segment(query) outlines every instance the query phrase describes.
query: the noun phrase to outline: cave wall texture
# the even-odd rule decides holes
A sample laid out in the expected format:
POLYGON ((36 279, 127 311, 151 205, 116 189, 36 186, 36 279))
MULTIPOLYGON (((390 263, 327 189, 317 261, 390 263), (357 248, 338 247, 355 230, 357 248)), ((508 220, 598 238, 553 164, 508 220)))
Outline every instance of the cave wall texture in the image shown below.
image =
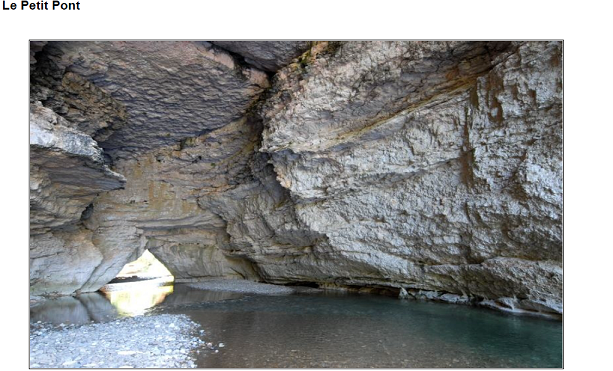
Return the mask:
POLYGON ((495 308, 562 314, 563 122, 562 42, 354 42, 169 42, 112 42, 31 42, 30 71, 30 294, 35 295, 63 295, 97 290, 115 276, 125 264, 149 249, 180 281, 214 277, 241 278, 280 284, 314 283, 322 287, 406 289, 410 296, 460 303, 474 302, 495 308))

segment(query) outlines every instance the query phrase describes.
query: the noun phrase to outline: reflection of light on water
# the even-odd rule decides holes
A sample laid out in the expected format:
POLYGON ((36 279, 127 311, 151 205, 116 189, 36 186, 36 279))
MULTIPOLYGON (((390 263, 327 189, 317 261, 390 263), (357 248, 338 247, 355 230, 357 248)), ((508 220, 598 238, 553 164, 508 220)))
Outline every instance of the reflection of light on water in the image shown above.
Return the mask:
POLYGON ((109 284, 103 287, 101 290, 107 298, 120 314, 126 316, 132 316, 144 314, 146 310, 164 301, 167 295, 173 292, 172 277, 161 277, 163 278, 135 282, 127 283, 109 284))

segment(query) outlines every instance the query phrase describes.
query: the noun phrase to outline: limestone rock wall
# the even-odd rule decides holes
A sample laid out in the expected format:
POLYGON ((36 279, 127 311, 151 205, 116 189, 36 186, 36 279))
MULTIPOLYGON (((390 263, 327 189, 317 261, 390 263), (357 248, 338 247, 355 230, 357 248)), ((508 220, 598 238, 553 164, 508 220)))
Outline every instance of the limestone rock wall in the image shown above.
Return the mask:
MULTIPOLYGON (((50 162, 48 154, 40 152, 39 136, 47 140, 40 128, 38 116, 31 118, 31 271, 31 294, 67 294, 77 291, 94 291, 114 277, 127 262, 136 258, 147 248, 158 251, 161 258, 169 248, 176 260, 180 255, 175 249, 190 251, 184 264, 168 262, 177 277, 201 277, 209 274, 220 275, 226 272, 225 258, 214 251, 207 255, 198 250, 225 240, 225 224, 217 216, 199 208, 195 188, 220 187, 237 175, 241 167, 233 162, 229 165, 237 170, 199 174, 210 169, 199 162, 203 156, 180 151, 198 137, 203 135, 212 141, 205 147, 213 152, 203 155, 211 158, 212 166, 226 156, 239 156, 243 145, 253 149, 252 129, 244 129, 246 111, 269 84, 266 73, 239 63, 229 54, 205 42, 51 42, 32 44, 31 105, 52 118, 51 129, 58 131, 60 121, 63 132, 78 133, 77 140, 54 141, 68 144, 73 151, 91 156, 99 172, 105 171, 121 180, 120 185, 101 184, 103 179, 94 179, 88 167, 77 168, 68 161, 57 161, 49 172, 37 164, 50 162), (193 256, 199 256, 208 262, 211 255, 219 256, 219 268, 213 269, 193 261, 193 256), (50 178, 68 185, 60 191, 45 179, 50 178), (91 190, 74 189, 85 181, 91 190), (109 193, 103 192, 118 188, 123 190, 109 193), (90 147, 99 151, 91 154, 90 147), (178 187, 167 182, 170 178, 178 187)), ((247 262, 247 276, 251 275, 251 265, 247 262)))
POLYGON ((237 54, 243 57, 246 63, 264 71, 275 72, 288 64, 295 58, 299 56, 304 52, 309 49, 311 43, 307 41, 215 41, 212 43, 224 49, 237 54))
MULTIPOLYGON (((291 192, 299 221, 324 237, 326 242, 313 246, 314 255, 324 258, 326 269, 315 263, 318 279, 351 285, 387 285, 499 300, 493 304, 523 309, 541 308, 561 313, 562 273, 562 54, 560 43, 531 42, 502 45, 498 43, 438 43, 358 42, 344 44, 330 52, 322 47, 322 57, 313 57, 307 66, 293 65, 279 72, 274 92, 261 111, 265 119, 262 150, 270 153, 280 184, 291 192)), ((291 270, 273 273, 278 277, 287 274, 291 280, 291 270)))
POLYGON ((70 293, 79 289, 89 278, 94 268, 102 259, 101 253, 91 242, 92 233, 81 226, 81 221, 87 214, 91 204, 98 194, 123 187, 127 180, 123 176, 110 170, 103 160, 102 151, 93 139, 84 133, 72 128, 68 122, 37 102, 30 106, 30 277, 31 293, 47 292, 70 293))
POLYGON ((182 139, 195 136, 221 127, 242 117, 245 111, 269 84, 265 72, 240 65, 231 55, 204 42, 150 42, 52 42, 47 44, 41 56, 41 67, 34 73, 32 94, 64 116, 79 116, 89 126, 98 122, 98 130, 105 129, 102 137, 93 135, 105 152, 115 159, 129 158, 156 148, 171 145, 182 139))
MULTIPOLYGON (((66 194, 66 208, 59 212, 37 200, 31 210, 31 281, 36 293, 93 291, 114 277, 123 265, 149 248, 181 281, 209 277, 242 278, 282 284, 315 283, 325 287, 365 287, 407 289, 408 295, 452 302, 477 302, 495 308, 562 313, 562 45, 558 42, 455 42, 444 42, 244 43, 166 42, 54 42, 33 45, 31 98, 37 109, 69 129, 84 134, 84 146, 100 145, 97 163, 69 171, 71 175, 83 170, 90 193, 71 191, 66 194), (51 291, 51 282, 67 282, 64 255, 79 267, 79 281, 51 291)), ((40 185, 31 192, 36 200, 53 193, 38 167, 31 168, 31 178, 40 185)), ((41 161, 37 145, 31 142, 33 165, 41 161)), ((55 168, 58 177, 71 184, 77 181, 55 168)))

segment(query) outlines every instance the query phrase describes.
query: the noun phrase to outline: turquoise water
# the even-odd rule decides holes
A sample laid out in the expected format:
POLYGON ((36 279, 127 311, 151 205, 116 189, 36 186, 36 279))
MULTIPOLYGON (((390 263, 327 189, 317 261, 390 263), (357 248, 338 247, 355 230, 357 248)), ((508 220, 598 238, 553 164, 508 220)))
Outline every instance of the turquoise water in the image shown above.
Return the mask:
MULTIPOLYGON (((505 314, 486 309, 430 302, 404 301, 384 296, 337 294, 308 294, 281 296, 259 296, 197 290, 181 285, 175 285, 173 290, 162 287, 154 300, 117 301, 114 297, 92 294, 87 297, 88 303, 81 299, 91 318, 79 319, 85 321, 111 318, 136 313, 184 313, 200 324, 205 331, 203 339, 214 344, 218 352, 204 348, 196 354, 198 367, 255 367, 259 368, 282 367, 348 367, 352 368, 371 367, 456 367, 562 367, 562 323, 558 321, 505 314), (140 307, 126 308, 127 304, 140 307)), ((30 313, 32 322, 41 317, 48 321, 57 318, 69 323, 77 312, 73 303, 68 314, 52 304, 30 313)), ((131 291, 142 296, 143 290, 132 284, 121 295, 129 297, 131 291)))
POLYGON ((204 352, 198 359, 198 367, 314 367, 457 367, 562 367, 562 323, 557 321, 504 314, 485 309, 438 303, 400 300, 383 296, 326 294, 322 295, 250 296, 238 299, 167 308, 168 312, 186 313, 206 329, 206 341, 225 344, 218 353, 204 352))

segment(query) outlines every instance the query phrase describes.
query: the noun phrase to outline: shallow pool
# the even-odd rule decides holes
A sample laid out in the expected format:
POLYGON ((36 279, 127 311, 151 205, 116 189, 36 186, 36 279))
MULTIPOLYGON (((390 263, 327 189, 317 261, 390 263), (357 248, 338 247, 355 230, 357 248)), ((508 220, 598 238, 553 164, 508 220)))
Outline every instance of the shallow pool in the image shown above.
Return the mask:
POLYGON ((280 367, 393 367, 562 367, 562 323, 558 321, 505 314, 486 309, 439 303, 401 300, 382 296, 330 293, 275 296, 249 295, 198 290, 176 284, 173 290, 161 285, 154 301, 142 299, 143 291, 133 284, 114 290, 111 298, 118 297, 117 291, 121 291, 122 300, 113 303, 102 294, 91 294, 84 300, 89 302, 89 318, 72 306, 65 306, 65 311, 48 303, 31 310, 31 320, 71 322, 70 316, 80 312, 79 322, 106 320, 119 316, 144 313, 182 313, 188 315, 205 329, 204 340, 215 344, 218 352, 205 349, 195 355, 198 367, 255 367, 259 368, 280 367), (127 307, 131 291, 140 298, 132 302, 139 308, 127 307))

